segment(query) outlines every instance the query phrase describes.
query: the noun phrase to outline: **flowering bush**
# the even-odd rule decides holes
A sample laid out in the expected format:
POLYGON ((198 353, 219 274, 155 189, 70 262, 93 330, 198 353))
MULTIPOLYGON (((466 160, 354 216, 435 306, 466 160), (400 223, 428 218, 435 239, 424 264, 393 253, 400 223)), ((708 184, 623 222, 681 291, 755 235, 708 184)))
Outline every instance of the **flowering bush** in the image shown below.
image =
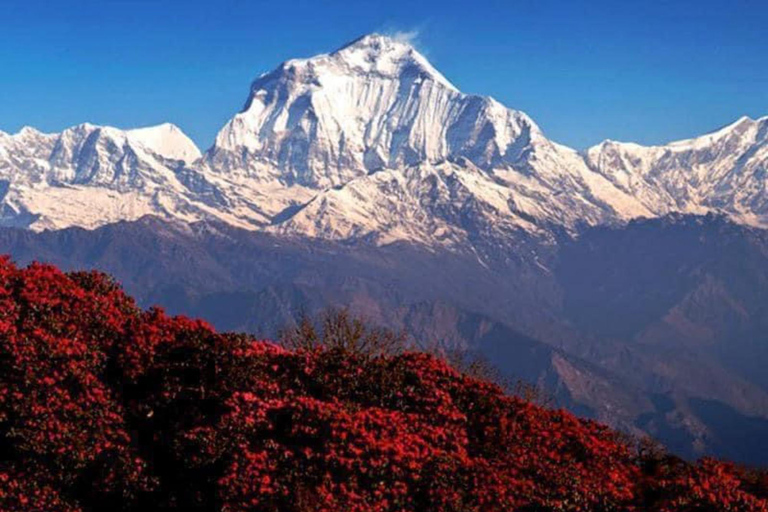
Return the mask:
POLYGON ((169 316, 159 309, 141 311, 108 276, 96 273, 65 274, 49 266, 35 264, 21 270, 5 259, 0 260, 0 510, 17 511, 290 511, 586 511, 766 511, 766 476, 710 459, 691 465, 670 457, 647 458, 618 434, 598 424, 506 395, 499 386, 462 374, 435 357, 413 352, 362 354, 340 342, 329 347, 316 343, 290 350, 243 335, 219 334, 204 322, 169 316))

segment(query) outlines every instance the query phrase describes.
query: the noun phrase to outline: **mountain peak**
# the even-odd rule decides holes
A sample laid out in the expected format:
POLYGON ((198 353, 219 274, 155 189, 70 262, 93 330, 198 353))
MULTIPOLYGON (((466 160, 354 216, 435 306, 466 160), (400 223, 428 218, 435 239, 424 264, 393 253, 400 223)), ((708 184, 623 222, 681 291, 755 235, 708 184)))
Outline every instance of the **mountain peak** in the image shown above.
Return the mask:
POLYGON ((710 135, 724 134, 736 131, 741 131, 753 126, 758 123, 756 121, 748 116, 744 115, 739 118, 735 121, 724 126, 723 127, 708 134, 703 135, 705 136, 710 135))
MULTIPOLYGON (((291 81, 306 84, 323 85, 342 77, 357 77, 361 79, 381 78, 397 81, 414 77, 434 83, 454 92, 458 92, 457 88, 440 73, 406 38, 389 36, 374 33, 363 36, 350 42, 333 52, 316 55, 308 58, 292 59, 284 62, 274 70, 258 77, 252 85, 252 92, 256 92, 287 79, 291 81)), ((246 110, 250 105, 250 100, 246 105, 246 110)))
POLYGON ((410 43, 408 38, 390 36, 378 33, 371 33, 359 37, 345 44, 333 53, 337 53, 348 49, 357 48, 371 48, 380 49, 386 47, 405 47, 410 49, 414 49, 414 46, 410 43))
POLYGON ((190 138, 178 127, 171 123, 165 123, 158 125, 128 130, 126 133, 129 139, 138 142, 149 149, 162 156, 173 159, 180 160, 190 163, 196 160, 201 156, 201 152, 190 138))
POLYGON ((486 169, 493 165, 510 165, 525 155, 533 140, 540 137, 538 127, 524 114, 507 108, 489 98, 462 94, 405 39, 370 33, 335 51, 306 59, 290 60, 254 81, 244 107, 219 133, 207 159, 210 168, 243 171, 263 179, 318 188, 341 185, 353 178, 385 168, 401 168, 428 162, 441 162, 451 158, 465 157, 478 166, 486 169))
MULTIPOLYGON (((398 78, 405 72, 411 69, 418 69, 426 77, 452 90, 457 90, 411 43, 407 38, 372 33, 361 37, 345 45, 327 56, 335 60, 344 62, 348 67, 358 72, 371 73, 398 78)), ((321 58, 326 56, 317 56, 321 58)))
POLYGON ((21 137, 40 136, 45 134, 33 127, 29 126, 23 126, 19 131, 14 134, 15 137, 21 137))

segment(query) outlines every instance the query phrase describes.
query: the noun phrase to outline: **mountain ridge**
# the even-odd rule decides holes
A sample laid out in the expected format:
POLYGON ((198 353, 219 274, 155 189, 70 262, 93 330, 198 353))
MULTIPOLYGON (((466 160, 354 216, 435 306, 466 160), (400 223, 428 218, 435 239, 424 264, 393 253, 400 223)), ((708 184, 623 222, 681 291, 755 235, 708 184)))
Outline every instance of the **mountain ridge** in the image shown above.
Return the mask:
POLYGON ((14 135, 0 134, 0 178, 5 183, 0 224, 42 230, 78 225, 89 228, 148 214, 188 222, 217 219, 237 227, 293 236, 383 244, 399 241, 485 253, 514 243, 520 233, 553 240, 553 227, 575 233, 581 225, 620 224, 636 218, 650 218, 671 213, 725 213, 738 223, 768 227, 768 211, 763 174, 768 158, 768 117, 752 120, 745 117, 713 133, 657 147, 607 141, 581 152, 549 140, 530 117, 489 97, 461 93, 407 41, 369 33, 329 53, 286 61, 253 81, 244 108, 222 127, 212 146, 202 154, 178 127, 168 124, 127 131, 84 124, 47 136, 28 127, 14 135), (81 151, 84 142, 71 135, 79 130, 90 136, 91 151, 81 151), (57 199, 55 208, 45 201, 46 194, 57 199), (52 144, 59 144, 58 156, 52 160, 52 144))

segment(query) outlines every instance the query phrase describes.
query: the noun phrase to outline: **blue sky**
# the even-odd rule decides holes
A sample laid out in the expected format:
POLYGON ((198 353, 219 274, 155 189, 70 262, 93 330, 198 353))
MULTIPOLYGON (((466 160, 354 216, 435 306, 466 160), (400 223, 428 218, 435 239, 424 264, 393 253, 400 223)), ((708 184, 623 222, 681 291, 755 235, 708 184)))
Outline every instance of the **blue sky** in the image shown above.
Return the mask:
POLYGON ((197 1, 70 1, 4 0, 0 6, 0 130, 14 132, 26 124, 51 132, 85 121, 127 128, 168 121, 176 123, 206 149, 223 123, 244 104, 251 79, 285 60, 330 51, 367 32, 416 31, 418 48, 462 91, 493 96, 506 105, 529 113, 551 138, 581 149, 606 138, 656 143, 711 131, 744 115, 755 117, 768 116, 768 4, 765 0, 567 1, 536 0, 406 1, 197 1))

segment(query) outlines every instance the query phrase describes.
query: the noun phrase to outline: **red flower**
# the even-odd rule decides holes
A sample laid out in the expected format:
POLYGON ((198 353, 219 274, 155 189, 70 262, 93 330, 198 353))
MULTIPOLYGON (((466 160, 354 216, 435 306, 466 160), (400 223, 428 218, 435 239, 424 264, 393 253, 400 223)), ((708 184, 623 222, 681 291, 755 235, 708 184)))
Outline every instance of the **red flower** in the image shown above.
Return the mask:
POLYGON ((290 351, 244 335, 218 334, 204 322, 166 315, 160 308, 142 312, 109 277, 96 273, 64 274, 49 266, 35 264, 21 270, 0 258, 0 511, 194 510, 199 511, 499 511, 518 510, 619 511, 766 510, 767 477, 710 459, 691 465, 670 457, 649 460, 604 426, 505 395, 498 386, 462 375, 442 361, 422 353, 369 357, 341 349, 290 351))

